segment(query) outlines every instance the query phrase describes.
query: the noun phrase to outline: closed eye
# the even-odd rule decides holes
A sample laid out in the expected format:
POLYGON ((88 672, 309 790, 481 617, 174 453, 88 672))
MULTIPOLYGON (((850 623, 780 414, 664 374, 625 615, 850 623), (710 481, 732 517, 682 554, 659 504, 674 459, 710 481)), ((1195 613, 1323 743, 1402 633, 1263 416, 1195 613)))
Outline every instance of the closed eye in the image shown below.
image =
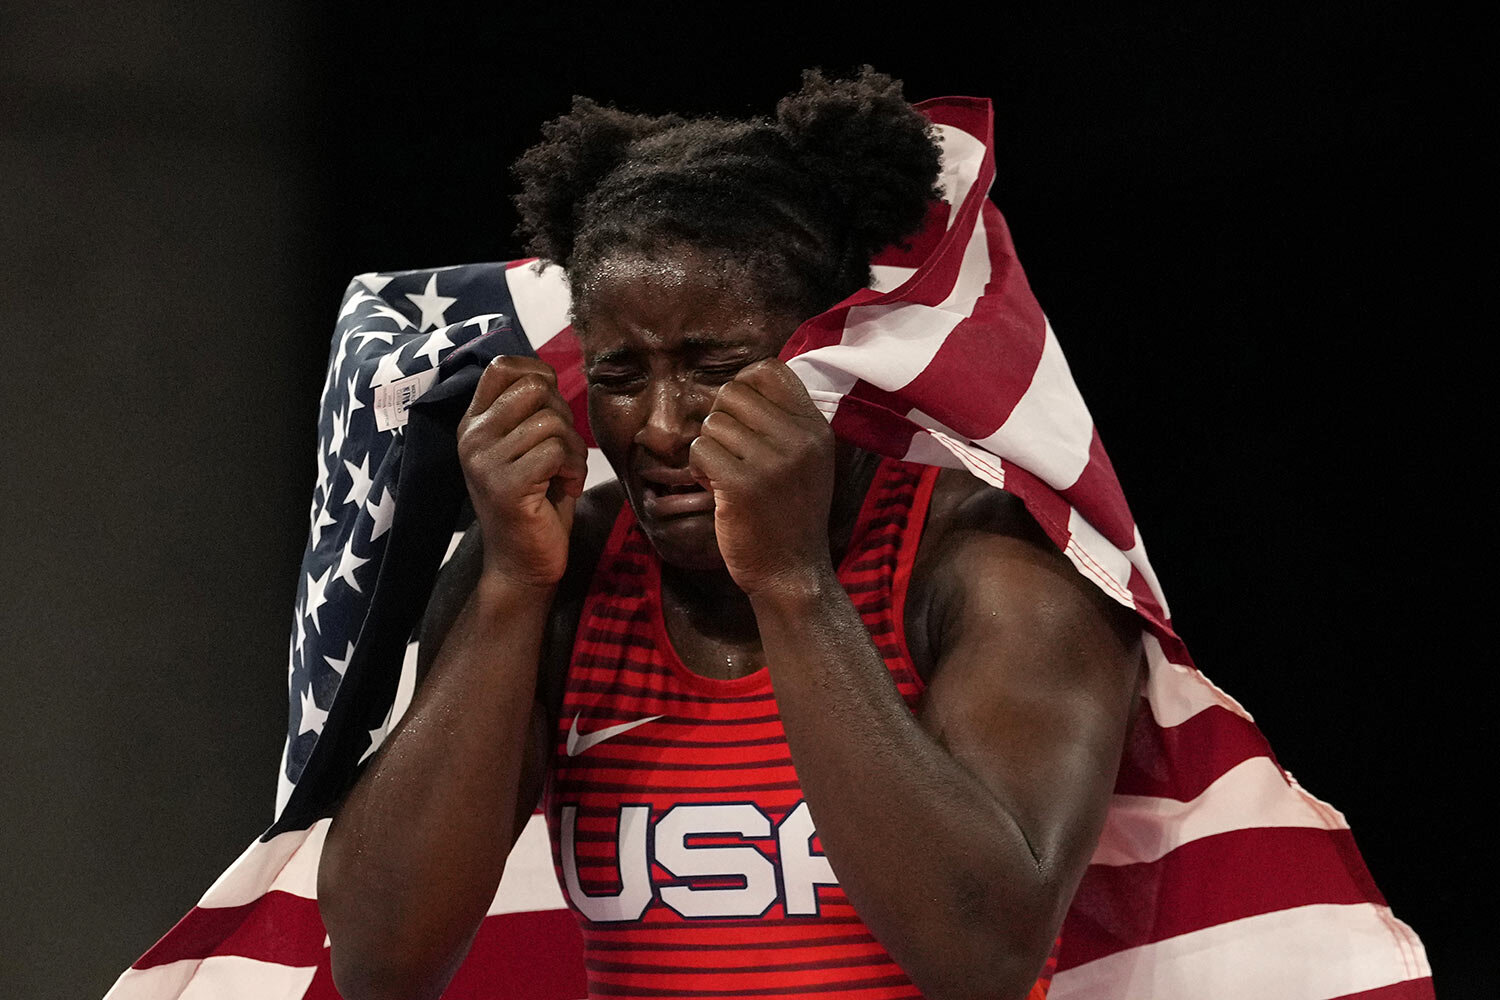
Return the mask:
POLYGON ((701 380, 711 384, 721 384, 732 380, 746 365, 738 363, 731 365, 723 365, 698 368, 698 375, 701 380))
POLYGON ((614 393, 627 393, 636 391, 644 386, 646 379, 644 373, 638 370, 624 369, 613 369, 601 366, 587 369, 586 376, 589 388, 614 393))

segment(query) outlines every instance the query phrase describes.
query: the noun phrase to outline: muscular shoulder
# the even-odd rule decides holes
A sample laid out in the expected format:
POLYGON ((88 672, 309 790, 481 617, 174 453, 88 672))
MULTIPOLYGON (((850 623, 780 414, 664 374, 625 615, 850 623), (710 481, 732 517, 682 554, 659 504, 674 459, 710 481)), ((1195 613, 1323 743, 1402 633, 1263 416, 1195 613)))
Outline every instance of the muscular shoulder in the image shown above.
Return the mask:
POLYGON ((1081 576, 1030 515, 1019 497, 984 483, 964 470, 946 469, 939 474, 921 538, 905 612, 908 646, 919 672, 928 680, 944 649, 981 607, 990 619, 1004 616, 1048 619, 1049 629, 1066 633, 1079 617, 1100 619, 1124 638, 1138 631, 1133 615, 1081 576))

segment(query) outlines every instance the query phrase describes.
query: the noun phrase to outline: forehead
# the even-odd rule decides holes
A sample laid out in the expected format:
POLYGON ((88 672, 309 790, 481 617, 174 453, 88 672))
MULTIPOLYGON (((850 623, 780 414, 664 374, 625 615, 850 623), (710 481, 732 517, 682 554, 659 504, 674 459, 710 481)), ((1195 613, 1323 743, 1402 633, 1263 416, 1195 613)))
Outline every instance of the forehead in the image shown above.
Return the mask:
POLYGON ((689 348, 749 345, 778 350, 795 329, 796 320, 767 312, 747 271, 731 262, 690 249, 678 249, 656 253, 618 254, 605 258, 579 287, 574 326, 587 356, 621 349, 667 351, 689 348))

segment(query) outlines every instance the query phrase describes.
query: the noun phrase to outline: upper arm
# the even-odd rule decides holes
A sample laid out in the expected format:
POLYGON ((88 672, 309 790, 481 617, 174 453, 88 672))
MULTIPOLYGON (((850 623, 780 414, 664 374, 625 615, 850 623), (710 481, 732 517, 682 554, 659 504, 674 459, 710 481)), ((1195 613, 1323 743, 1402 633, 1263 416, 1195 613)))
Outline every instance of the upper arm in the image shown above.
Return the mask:
POLYGON ((1125 740, 1138 699, 1143 660, 1138 619, 1081 576, 1010 495, 988 489, 972 492, 958 505, 917 567, 924 577, 923 641, 931 675, 919 714, 919 723, 1015 817, 1042 874, 1066 890, 1060 898, 1064 908, 1092 853, 1104 821, 1125 740))

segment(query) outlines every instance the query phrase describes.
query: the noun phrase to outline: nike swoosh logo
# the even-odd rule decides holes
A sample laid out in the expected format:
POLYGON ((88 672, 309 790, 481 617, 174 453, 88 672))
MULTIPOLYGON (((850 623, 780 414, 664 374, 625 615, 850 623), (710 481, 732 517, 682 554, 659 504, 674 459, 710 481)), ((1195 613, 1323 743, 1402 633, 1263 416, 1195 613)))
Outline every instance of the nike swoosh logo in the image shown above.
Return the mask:
POLYGON ((570 757, 578 756, 594 746, 637 727, 661 718, 660 714, 604 728, 588 734, 579 734, 578 724, 581 713, 577 713, 572 721, 566 741, 566 754, 570 757))

